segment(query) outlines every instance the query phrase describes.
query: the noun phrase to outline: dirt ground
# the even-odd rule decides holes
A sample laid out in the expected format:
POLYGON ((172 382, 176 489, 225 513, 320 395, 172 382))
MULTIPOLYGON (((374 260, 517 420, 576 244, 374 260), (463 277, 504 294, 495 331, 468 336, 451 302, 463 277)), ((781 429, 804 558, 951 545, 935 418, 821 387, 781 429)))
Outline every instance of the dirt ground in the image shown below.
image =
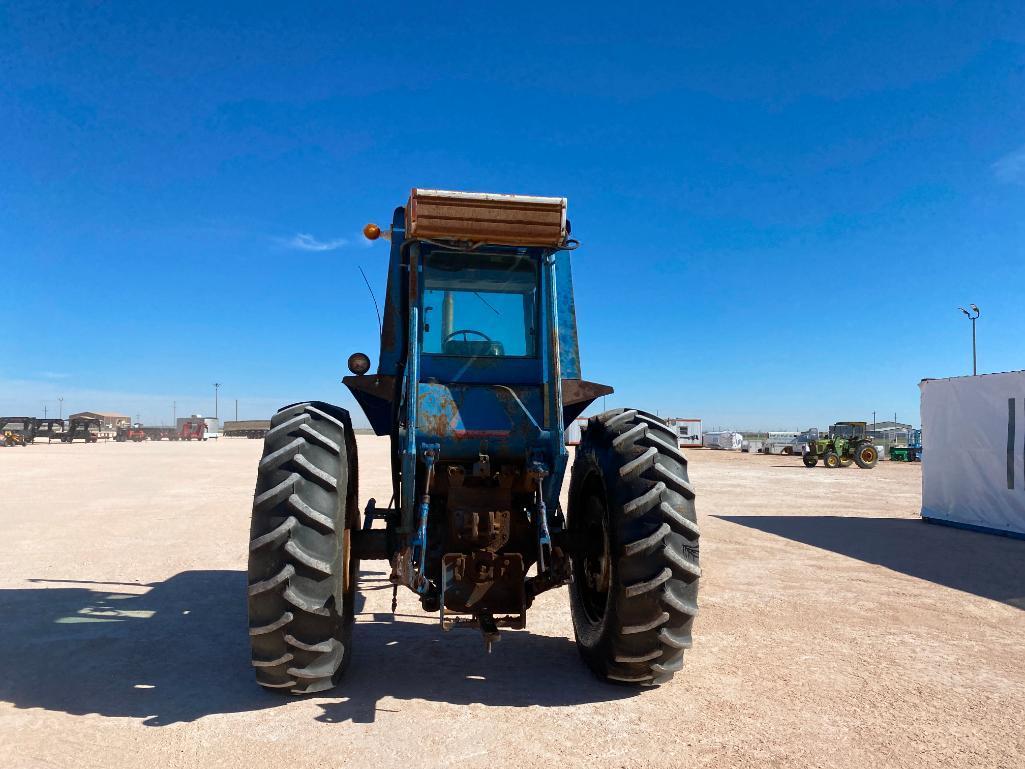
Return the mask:
MULTIPOLYGON (((489 657, 474 630, 442 634, 409 593, 400 593, 398 616, 392 619, 384 563, 365 563, 353 666, 334 696, 291 700, 259 690, 248 665, 244 573, 251 497, 261 442, 225 439, 203 443, 37 445, 0 451, 0 767, 433 767, 450 766, 639 767, 1025 767, 1025 542, 928 525, 919 520, 920 466, 881 463, 875 471, 805 469, 798 458, 689 451, 702 531, 701 611, 684 671, 665 687, 639 690, 606 685, 594 680, 576 656, 565 590, 543 595, 528 616, 528 632, 507 632, 489 657)), ((360 437, 361 497, 388 500, 386 441, 360 437)))

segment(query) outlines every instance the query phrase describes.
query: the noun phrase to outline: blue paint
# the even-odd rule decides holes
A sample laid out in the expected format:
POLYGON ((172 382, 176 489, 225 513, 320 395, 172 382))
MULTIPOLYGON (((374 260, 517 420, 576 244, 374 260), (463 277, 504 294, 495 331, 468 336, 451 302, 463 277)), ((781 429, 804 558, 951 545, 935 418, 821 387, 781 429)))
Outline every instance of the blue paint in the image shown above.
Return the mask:
POLYGON ((417 392, 419 377, 419 357, 418 336, 415 331, 418 321, 418 310, 415 306, 410 308, 408 330, 407 336, 410 341, 408 359, 405 374, 404 388, 405 394, 404 398, 405 416, 404 427, 400 427, 400 435, 404 434, 404 445, 402 457, 402 477, 404 481, 401 485, 402 530, 408 531, 411 526, 416 492, 415 483, 417 459, 416 451, 417 433, 415 427, 417 423, 417 392))

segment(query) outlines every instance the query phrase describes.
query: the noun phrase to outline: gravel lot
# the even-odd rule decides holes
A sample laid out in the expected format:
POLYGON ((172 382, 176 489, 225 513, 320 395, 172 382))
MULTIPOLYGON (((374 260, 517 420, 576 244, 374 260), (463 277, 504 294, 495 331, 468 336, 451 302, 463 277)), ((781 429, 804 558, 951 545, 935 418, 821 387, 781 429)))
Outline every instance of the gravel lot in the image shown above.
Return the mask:
MULTIPOLYGON (((684 672, 666 687, 639 690, 603 685, 592 678, 575 653, 565 590, 543 595, 528 616, 528 632, 507 632, 489 657, 472 630, 442 634, 409 593, 400 593, 399 614, 392 620, 384 563, 365 564, 353 667, 335 696, 290 700, 259 690, 248 667, 244 588, 249 509, 261 442, 225 439, 203 443, 37 445, 0 450, 0 646, 0 767, 434 767, 438 766, 807 767, 1025 767, 1025 542, 931 526, 919 521, 920 466, 881 463, 875 471, 804 469, 799 458, 690 451, 703 534, 701 611, 684 672)), ((387 442, 360 436, 361 498, 388 499, 387 442)))

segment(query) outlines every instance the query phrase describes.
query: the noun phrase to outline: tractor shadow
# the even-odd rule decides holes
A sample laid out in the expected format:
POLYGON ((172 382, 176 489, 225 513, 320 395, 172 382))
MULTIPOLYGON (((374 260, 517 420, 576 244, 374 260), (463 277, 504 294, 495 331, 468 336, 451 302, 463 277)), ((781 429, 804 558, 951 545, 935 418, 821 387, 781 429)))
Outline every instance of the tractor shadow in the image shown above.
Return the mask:
MULTIPOLYGON (((41 587, 0 590, 0 652, 8 662, 0 679, 0 699, 23 709, 38 708, 77 715, 92 714, 143 719, 144 726, 159 726, 193 721, 207 715, 253 711, 284 706, 293 699, 258 688, 249 662, 244 571, 186 571, 151 585, 40 580, 41 587)), ((422 699, 455 704, 478 703, 488 706, 570 705, 629 697, 636 691, 599 683, 583 665, 571 640, 507 631, 491 655, 484 654, 479 634, 461 629, 444 635, 434 624, 405 621, 403 615, 361 613, 357 618, 353 663, 338 688, 321 698, 322 722, 372 722, 381 699, 422 699)), ((361 574, 361 591, 385 586, 372 573, 361 574)))
POLYGON ((455 629, 444 634, 435 623, 391 621, 391 613, 367 614, 357 618, 352 664, 336 694, 340 701, 319 703, 324 710, 317 720, 325 722, 372 723, 378 713, 403 709, 396 701, 419 699, 450 704, 519 707, 557 707, 618 700, 639 695, 643 690, 599 682, 589 671, 581 659, 571 638, 534 635, 528 631, 505 631, 491 653, 486 653, 479 632, 469 629, 455 629))
POLYGON ((921 519, 824 516, 716 516, 720 519, 877 565, 908 575, 1025 610, 1025 541, 927 523, 921 519))

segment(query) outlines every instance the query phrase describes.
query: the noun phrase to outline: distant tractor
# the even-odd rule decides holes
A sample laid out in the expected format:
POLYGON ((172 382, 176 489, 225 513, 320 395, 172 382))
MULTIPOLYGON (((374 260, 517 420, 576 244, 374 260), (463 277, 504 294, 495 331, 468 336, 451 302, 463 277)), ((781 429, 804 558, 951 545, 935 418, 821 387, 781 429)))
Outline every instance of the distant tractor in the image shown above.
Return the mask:
POLYGON ((134 425, 124 425, 118 426, 115 437, 115 441, 120 442, 132 441, 133 442, 141 442, 147 439, 147 435, 141 424, 134 425))
POLYGON ((867 422, 838 422, 830 427, 826 437, 819 437, 817 430, 809 431, 809 439, 806 444, 802 457, 805 466, 811 468, 821 459, 826 468, 848 467, 854 462, 859 468, 868 469, 874 468, 878 460, 878 452, 867 435, 867 422))
MULTIPOLYGON (((392 503, 380 507, 370 498, 362 512, 358 503, 356 441, 348 411, 322 401, 288 405, 272 417, 257 475, 248 566, 249 639, 258 684, 295 695, 322 691, 335 686, 351 658, 361 561, 385 560, 392 589, 408 588, 441 628, 477 628, 488 651, 502 628, 525 629, 527 609, 545 592, 566 585, 577 648, 588 667, 603 681, 634 685, 660 685, 681 669, 697 611, 699 538, 687 461, 678 446, 678 433, 652 412, 619 407, 588 418, 570 467, 565 431, 592 402, 612 392, 611 387, 582 379, 571 276, 569 227, 565 199, 413 189, 407 206, 396 209, 390 228, 366 225, 366 237, 392 241, 377 373, 365 353, 352 354, 345 382, 378 436, 390 436, 392 503), (567 469, 570 475, 567 510, 558 501, 567 469)), ((380 631, 414 654, 426 646, 405 640, 398 628, 380 631)), ((297 345, 273 368, 295 367, 297 345)), ((410 664, 429 671, 435 658, 428 653, 410 664)), ((526 682, 537 674, 520 671, 526 682)))

